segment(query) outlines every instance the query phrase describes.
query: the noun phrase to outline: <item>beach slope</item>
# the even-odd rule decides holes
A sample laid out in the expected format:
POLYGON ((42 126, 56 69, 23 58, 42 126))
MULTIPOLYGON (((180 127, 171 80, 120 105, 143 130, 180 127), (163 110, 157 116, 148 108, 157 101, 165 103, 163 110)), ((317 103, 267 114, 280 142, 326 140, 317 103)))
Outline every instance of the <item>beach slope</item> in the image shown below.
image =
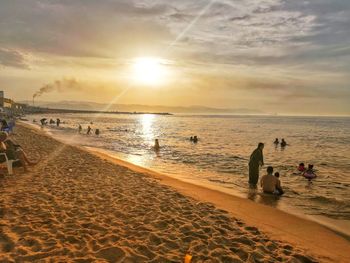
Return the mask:
MULTIPOLYGON (((234 209, 229 213, 208 202, 201 192, 191 196, 189 189, 178 192, 175 185, 159 183, 160 179, 147 173, 130 169, 99 157, 82 149, 64 144, 45 135, 41 132, 19 125, 13 138, 18 141, 31 156, 42 156, 41 162, 26 173, 22 173, 20 168, 16 169, 16 174, 0 179, 1 194, 0 201, 0 262, 47 262, 51 261, 94 262, 183 262, 186 254, 193 255, 192 262, 327 262, 347 262, 349 258, 345 255, 336 255, 311 252, 304 247, 300 248, 293 239, 291 243, 275 239, 241 218, 234 216, 234 209)), ((252 203, 248 208, 252 215, 257 204, 252 203)))

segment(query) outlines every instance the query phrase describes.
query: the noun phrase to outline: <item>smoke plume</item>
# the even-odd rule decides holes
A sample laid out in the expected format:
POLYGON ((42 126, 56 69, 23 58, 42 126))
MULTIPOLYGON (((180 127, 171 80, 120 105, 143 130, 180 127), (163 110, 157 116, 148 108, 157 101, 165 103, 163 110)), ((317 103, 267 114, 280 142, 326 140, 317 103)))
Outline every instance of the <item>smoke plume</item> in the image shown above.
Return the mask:
POLYGON ((53 91, 62 92, 74 90, 80 90, 81 88, 81 84, 76 80, 72 78, 73 79, 69 79, 57 80, 52 83, 48 84, 47 84, 42 87, 36 92, 34 93, 33 98, 39 97, 46 93, 55 92, 53 91))

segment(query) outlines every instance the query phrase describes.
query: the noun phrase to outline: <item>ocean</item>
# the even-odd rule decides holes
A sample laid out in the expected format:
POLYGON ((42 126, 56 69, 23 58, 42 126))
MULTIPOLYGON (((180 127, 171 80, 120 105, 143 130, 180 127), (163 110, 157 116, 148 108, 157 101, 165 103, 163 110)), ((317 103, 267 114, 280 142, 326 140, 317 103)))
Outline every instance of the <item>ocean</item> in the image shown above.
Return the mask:
POLYGON ((53 119, 60 118, 63 123, 58 127, 49 124, 45 129, 55 137, 66 139, 75 144, 100 149, 123 160, 187 181, 216 188, 223 191, 251 199, 257 202, 273 206, 286 211, 311 217, 330 225, 341 225, 342 230, 350 224, 350 117, 296 117, 274 116, 251 116, 173 115, 167 116, 147 114, 142 115, 102 114, 50 114, 46 115, 28 115, 29 122, 33 124, 33 119, 38 121, 42 118, 53 119), (279 174, 285 193, 282 197, 269 196, 248 188, 248 166, 249 156, 259 142, 265 143, 264 153, 265 165, 260 171, 260 175, 264 174, 267 166, 271 165, 279 174), (297 167, 300 162, 314 165, 318 176, 311 184, 297 172, 297 167), (273 144, 274 138, 284 138, 289 145, 285 148, 277 147, 273 144), (86 135, 87 125, 100 130, 100 135, 86 135), (159 139, 161 148, 159 152, 155 152, 152 147, 155 139, 159 139), (199 139, 198 143, 191 142, 189 138, 196 135, 199 139), (78 134, 78 123, 84 128, 82 134, 78 134))

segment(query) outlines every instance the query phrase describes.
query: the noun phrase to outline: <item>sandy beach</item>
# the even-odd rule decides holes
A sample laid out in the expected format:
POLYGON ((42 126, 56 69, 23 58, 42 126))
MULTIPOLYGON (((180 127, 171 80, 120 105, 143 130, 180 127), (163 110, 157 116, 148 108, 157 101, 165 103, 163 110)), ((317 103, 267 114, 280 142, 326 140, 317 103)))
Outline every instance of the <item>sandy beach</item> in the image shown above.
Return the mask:
POLYGON ((14 176, 5 175, 0 181, 1 192, 0 203, 0 262, 183 262, 186 255, 192 255, 192 262, 350 262, 350 243, 321 225, 254 202, 183 182, 138 168, 133 165, 114 160, 107 156, 99 155, 57 141, 39 132, 19 124, 13 137, 34 159, 41 156, 41 162, 26 173, 17 167, 14 176))

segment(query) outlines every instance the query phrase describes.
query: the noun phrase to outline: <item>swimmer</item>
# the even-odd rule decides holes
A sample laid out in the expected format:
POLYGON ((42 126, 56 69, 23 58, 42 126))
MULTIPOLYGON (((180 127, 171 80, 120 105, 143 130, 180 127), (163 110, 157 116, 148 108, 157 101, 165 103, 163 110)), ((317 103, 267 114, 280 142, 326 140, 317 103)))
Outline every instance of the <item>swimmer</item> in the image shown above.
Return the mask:
POLYGON ((285 140, 283 138, 281 142, 281 147, 283 147, 287 146, 287 144, 285 140))
POLYGON ((193 142, 196 143, 198 142, 198 140, 197 136, 194 136, 193 138, 193 142))
POLYGON ((311 164, 309 164, 307 169, 303 174, 304 177, 310 181, 313 179, 315 179, 317 176, 314 169, 312 168, 315 167, 311 164))
POLYGON ((298 167, 298 171, 303 172, 305 172, 306 168, 305 169, 305 164, 304 163, 300 163, 298 167))

